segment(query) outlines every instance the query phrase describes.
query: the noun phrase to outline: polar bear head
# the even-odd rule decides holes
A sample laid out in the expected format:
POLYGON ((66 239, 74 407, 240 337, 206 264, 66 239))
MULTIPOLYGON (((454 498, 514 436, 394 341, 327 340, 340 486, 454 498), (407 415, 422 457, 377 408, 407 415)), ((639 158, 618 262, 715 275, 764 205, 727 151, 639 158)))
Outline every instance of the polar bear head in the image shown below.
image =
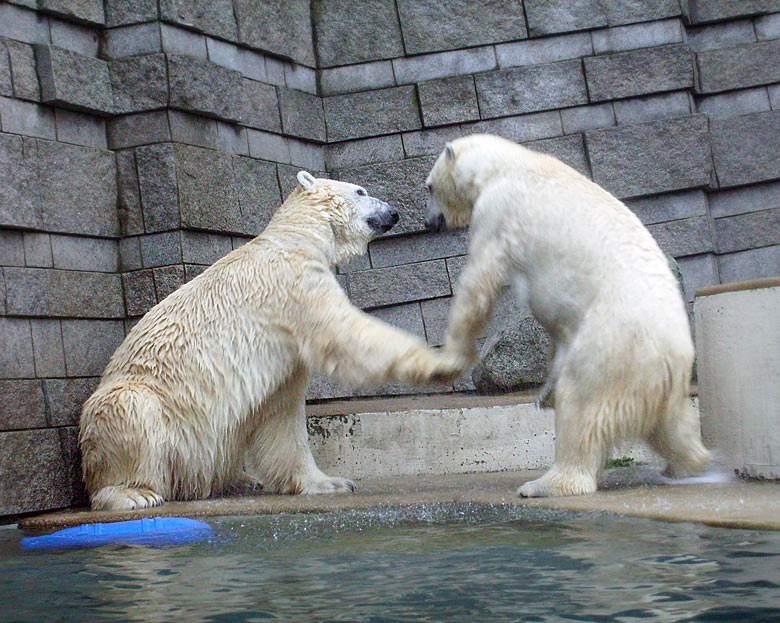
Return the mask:
POLYGON ((426 181, 429 199, 425 223, 427 228, 436 231, 448 228, 464 227, 470 224, 473 207, 485 182, 496 170, 506 164, 508 145, 517 146, 513 143, 496 136, 477 134, 457 139, 447 144, 437 159, 426 181))
POLYGON ((390 230, 399 220, 399 214, 386 203, 369 195, 363 187, 354 184, 323 178, 315 178, 306 171, 300 171, 296 176, 304 195, 312 198, 320 210, 320 214, 327 219, 335 239, 336 263, 365 253, 370 240, 390 230))

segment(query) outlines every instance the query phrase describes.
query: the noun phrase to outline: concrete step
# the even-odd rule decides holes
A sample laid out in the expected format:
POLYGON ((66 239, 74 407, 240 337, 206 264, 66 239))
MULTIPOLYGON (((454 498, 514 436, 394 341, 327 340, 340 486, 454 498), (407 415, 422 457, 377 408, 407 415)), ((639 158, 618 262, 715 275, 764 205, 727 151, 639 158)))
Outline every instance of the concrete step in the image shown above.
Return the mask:
MULTIPOLYGON (((539 409, 534 405, 535 394, 516 393, 496 396, 479 396, 467 394, 436 395, 366 400, 338 401, 308 405, 307 410, 311 447, 320 468, 328 474, 357 478, 427 474, 451 474, 531 469, 536 470, 549 468, 554 456, 554 412, 550 409, 539 409)), ((614 449, 612 457, 629 457, 644 463, 659 463, 659 459, 641 443, 628 443, 614 449)))

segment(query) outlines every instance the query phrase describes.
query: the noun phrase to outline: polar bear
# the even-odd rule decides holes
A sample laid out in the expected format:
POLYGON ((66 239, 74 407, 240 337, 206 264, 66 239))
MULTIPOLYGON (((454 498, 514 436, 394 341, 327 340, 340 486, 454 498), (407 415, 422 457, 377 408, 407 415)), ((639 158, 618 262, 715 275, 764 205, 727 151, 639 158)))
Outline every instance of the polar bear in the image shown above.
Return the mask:
POLYGON ((356 486, 346 478, 330 477, 318 469, 309 448, 303 401, 311 370, 327 373, 353 384, 376 384, 393 379, 411 382, 456 378, 458 369, 415 338, 352 307, 331 270, 337 263, 365 252, 370 239, 390 229, 399 219, 398 213, 357 185, 314 177, 301 170, 296 187, 260 236, 224 257, 150 310, 131 331, 109 362, 97 390, 84 404, 79 427, 83 474, 93 509, 132 509, 159 505, 165 500, 201 499, 219 493, 244 478, 255 479, 271 492, 309 494, 351 491, 356 486))
POLYGON ((519 496, 562 496, 595 492, 598 477, 613 444, 627 438, 642 438, 668 462, 667 473, 678 478, 705 469, 710 455, 701 442, 697 417, 688 398, 694 352, 685 305, 663 252, 633 213, 601 187, 553 157, 538 153, 497 136, 473 135, 450 142, 437 159, 426 181, 430 197, 426 225, 431 229, 471 226, 470 257, 458 283, 450 314, 444 352, 474 361, 477 340, 504 285, 509 282, 551 336, 554 348, 549 376, 540 393, 540 403, 555 407, 555 461, 548 473, 518 488, 519 496))

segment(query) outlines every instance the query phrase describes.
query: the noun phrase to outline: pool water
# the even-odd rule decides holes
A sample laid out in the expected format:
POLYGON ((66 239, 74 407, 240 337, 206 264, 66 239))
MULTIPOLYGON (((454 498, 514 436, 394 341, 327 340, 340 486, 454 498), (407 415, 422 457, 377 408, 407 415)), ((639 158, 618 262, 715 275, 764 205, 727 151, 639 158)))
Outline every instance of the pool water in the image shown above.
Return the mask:
POLYGON ((582 515, 528 508, 451 504, 322 514, 216 518, 208 520, 219 536, 207 542, 164 549, 139 546, 115 546, 48 553, 22 552, 18 542, 25 533, 11 528, 0 529, 0 622, 79 621, 293 622, 527 622, 748 621, 755 623, 780 621, 780 533, 717 529, 694 524, 674 524, 593 514, 582 515))

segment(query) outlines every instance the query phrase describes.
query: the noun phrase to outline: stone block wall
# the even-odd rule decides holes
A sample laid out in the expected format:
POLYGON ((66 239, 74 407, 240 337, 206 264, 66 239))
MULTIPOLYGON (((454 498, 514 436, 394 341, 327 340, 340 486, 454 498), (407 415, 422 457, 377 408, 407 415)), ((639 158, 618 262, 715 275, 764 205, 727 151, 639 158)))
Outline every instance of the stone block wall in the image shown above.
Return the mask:
MULTIPOLYGON (((0 0, 0 417, 0 516, 65 506, 82 499, 76 456, 77 415, 116 346, 141 314, 208 265, 258 233, 292 187, 298 169, 359 183, 402 210, 402 220, 392 232, 372 244, 368 255, 338 268, 339 279, 356 305, 437 345, 442 341, 451 296, 469 244, 466 232, 424 233, 424 178, 445 141, 472 132, 493 132, 561 158, 626 201, 681 266, 687 300, 702 285, 778 274, 780 259, 780 0, 360 0, 0 0)), ((420 391, 397 384, 359 391, 317 376, 308 392, 311 399, 420 391)), ((454 389, 472 389, 469 380, 454 389)))

